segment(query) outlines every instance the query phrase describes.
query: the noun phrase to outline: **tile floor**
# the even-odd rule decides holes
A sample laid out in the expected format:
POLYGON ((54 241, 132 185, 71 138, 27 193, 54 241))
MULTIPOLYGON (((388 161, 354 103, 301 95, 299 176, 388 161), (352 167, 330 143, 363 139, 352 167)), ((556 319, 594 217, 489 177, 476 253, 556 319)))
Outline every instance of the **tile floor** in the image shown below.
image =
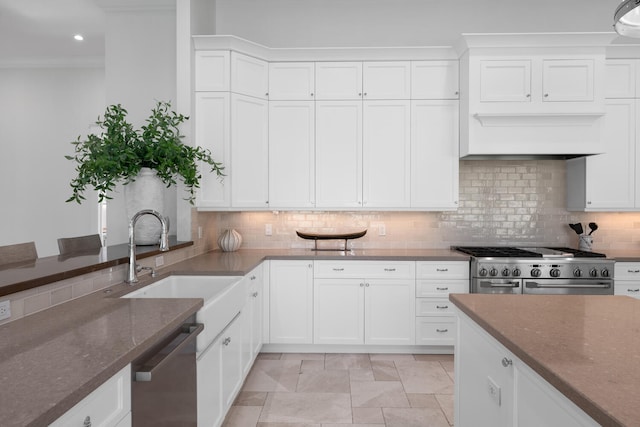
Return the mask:
POLYGON ((349 425, 364 427, 448 427, 453 425, 453 355, 367 354, 316 354, 260 353, 224 423, 223 427, 345 427, 349 425))

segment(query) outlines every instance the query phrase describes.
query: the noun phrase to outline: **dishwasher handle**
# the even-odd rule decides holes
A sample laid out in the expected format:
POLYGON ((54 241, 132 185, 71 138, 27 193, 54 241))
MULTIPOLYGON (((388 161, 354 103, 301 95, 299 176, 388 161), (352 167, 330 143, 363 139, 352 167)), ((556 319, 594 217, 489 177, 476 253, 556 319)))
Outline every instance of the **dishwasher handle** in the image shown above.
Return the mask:
POLYGON ((151 362, 142 366, 135 371, 135 381, 142 382, 147 382, 152 381, 153 375, 174 356, 180 353, 182 349, 195 339, 198 334, 204 329, 204 324, 200 323, 183 325, 183 331, 178 334, 167 346, 162 349, 147 362, 151 362))

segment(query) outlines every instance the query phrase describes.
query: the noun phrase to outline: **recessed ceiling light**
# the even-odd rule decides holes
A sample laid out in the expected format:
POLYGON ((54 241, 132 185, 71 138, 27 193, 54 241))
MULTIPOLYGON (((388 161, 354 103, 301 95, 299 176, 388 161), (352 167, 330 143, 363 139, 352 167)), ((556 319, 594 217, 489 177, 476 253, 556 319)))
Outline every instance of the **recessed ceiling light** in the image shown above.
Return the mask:
POLYGON ((76 34, 75 36, 74 34, 74 39, 77 41, 83 41, 84 39, 84 37, 80 34, 76 34))

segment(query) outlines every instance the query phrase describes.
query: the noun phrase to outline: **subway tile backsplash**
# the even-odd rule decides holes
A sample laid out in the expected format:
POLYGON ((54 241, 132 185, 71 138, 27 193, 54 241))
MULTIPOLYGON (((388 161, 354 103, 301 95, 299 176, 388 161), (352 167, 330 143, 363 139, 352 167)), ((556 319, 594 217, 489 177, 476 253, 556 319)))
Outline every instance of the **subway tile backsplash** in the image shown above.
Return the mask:
POLYGON ((369 212, 361 211, 345 212, 293 211, 267 212, 198 212, 193 223, 204 227, 207 248, 215 248, 217 236, 226 228, 235 228, 243 237, 243 248, 298 248, 313 247, 313 242, 302 240, 295 234, 295 230, 313 228, 330 232, 347 228, 368 230, 367 235, 353 242, 353 248, 447 248, 453 245, 496 244, 521 245, 548 245, 578 247, 578 237, 566 224, 577 222, 598 222, 599 228, 594 234, 594 251, 640 249, 640 213, 590 213, 568 212, 565 207, 565 160, 484 160, 460 162, 459 210, 448 212, 369 212), (272 224, 272 236, 265 236, 265 224, 272 224), (385 230, 385 236, 378 235, 382 225, 385 230))

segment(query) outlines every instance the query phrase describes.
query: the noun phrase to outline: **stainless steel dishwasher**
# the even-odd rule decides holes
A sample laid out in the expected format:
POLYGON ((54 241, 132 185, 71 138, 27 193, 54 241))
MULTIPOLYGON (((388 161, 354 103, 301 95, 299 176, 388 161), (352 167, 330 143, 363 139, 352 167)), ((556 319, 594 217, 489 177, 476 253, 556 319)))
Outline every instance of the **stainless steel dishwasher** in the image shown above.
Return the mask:
POLYGON ((197 384, 195 351, 196 347, 196 336, 204 329, 204 325, 190 322, 184 324, 137 359, 132 364, 132 423, 133 427, 197 426, 197 384))

